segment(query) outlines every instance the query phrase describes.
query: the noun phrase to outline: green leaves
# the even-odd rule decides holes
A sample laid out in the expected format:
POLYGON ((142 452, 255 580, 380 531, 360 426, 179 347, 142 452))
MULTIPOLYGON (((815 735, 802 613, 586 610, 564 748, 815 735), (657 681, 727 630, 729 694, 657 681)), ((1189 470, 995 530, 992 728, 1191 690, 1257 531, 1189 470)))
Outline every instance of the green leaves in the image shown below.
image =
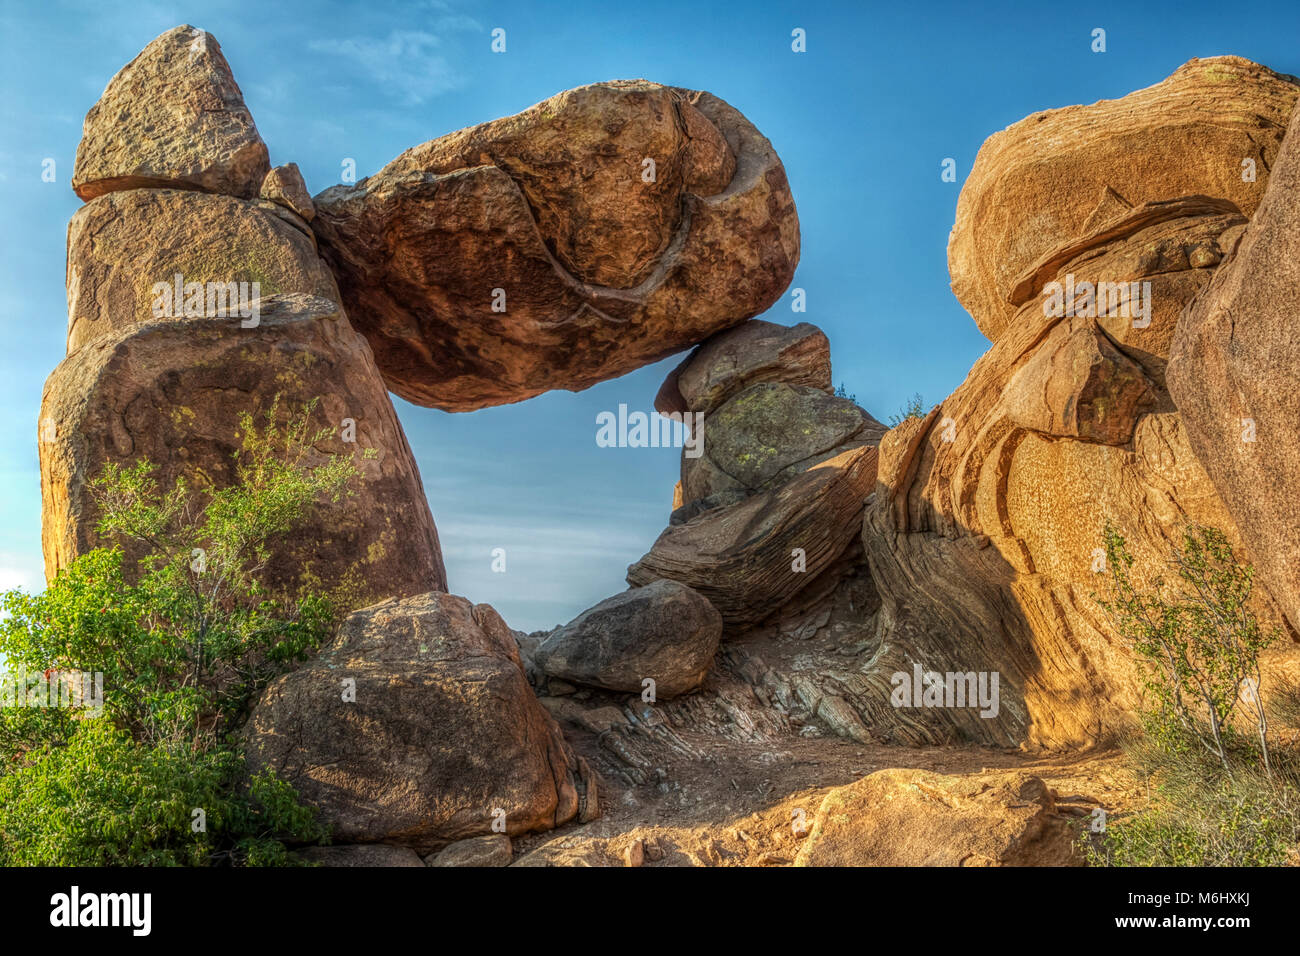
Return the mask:
POLYGON ((0 649, 11 670, 103 673, 103 717, 64 708, 6 708, 0 711, 0 861, 13 865, 190 865, 216 862, 281 864, 286 861, 283 839, 320 839, 311 809, 300 806, 291 786, 268 775, 246 780, 235 735, 265 683, 314 651, 329 634, 335 617, 329 600, 317 594, 272 593, 261 576, 279 541, 306 517, 317 502, 351 495, 360 472, 352 459, 316 450, 334 431, 309 427, 315 401, 293 416, 283 415, 278 399, 259 417, 241 415, 233 484, 223 488, 178 479, 170 489, 160 488, 155 465, 143 460, 128 468, 109 463, 94 483, 101 535, 129 542, 145 557, 129 569, 122 548, 98 548, 79 557, 40 595, 12 591, 0 597, 0 649), (194 811, 203 810, 205 830, 192 829, 194 811))

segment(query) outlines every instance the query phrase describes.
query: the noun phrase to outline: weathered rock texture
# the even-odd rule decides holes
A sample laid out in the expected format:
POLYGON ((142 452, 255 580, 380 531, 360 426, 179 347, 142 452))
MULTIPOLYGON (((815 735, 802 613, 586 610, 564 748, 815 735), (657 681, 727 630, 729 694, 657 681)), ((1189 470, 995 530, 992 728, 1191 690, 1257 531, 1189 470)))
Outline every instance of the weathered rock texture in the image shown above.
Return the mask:
POLYGON ((654 680, 656 696, 671 697, 696 689, 704 680, 721 638, 722 620, 717 610, 702 595, 675 581, 662 580, 612 596, 551 633, 534 652, 534 663, 549 676, 606 689, 641 693, 645 677, 654 680))
POLYGON ((502 815, 508 836, 557 826, 577 816, 590 820, 600 812, 586 801, 595 794, 583 777, 587 770, 529 688, 510 629, 493 609, 446 593, 430 593, 403 600, 390 600, 347 616, 334 642, 313 661, 271 683, 250 717, 246 753, 251 768, 272 767, 295 786, 303 799, 319 808, 337 841, 394 843, 427 852, 467 838, 488 835, 502 815), (348 686, 356 688, 354 700, 343 699, 348 686))
POLYGON ((106 194, 86 204, 72 218, 68 232, 67 288, 69 320, 68 349, 70 353, 92 339, 156 318, 154 305, 167 306, 177 315, 184 316, 185 299, 163 298, 153 291, 158 282, 172 288, 178 273, 186 283, 204 283, 202 313, 207 313, 207 283, 257 283, 260 294, 303 293, 339 302, 339 293, 329 270, 318 256, 307 224, 279 205, 179 190, 134 189, 106 194))
POLYGON ((864 522, 863 543, 883 604, 877 623, 878 651, 863 673, 885 695, 892 675, 920 665, 926 672, 998 672, 1002 705, 994 718, 968 708, 885 709, 867 722, 891 738, 954 739, 1048 747, 1083 746, 1108 739, 1129 723, 1138 699, 1129 654, 1091 595, 1107 586, 1095 569, 1106 520, 1124 533, 1142 580, 1162 572, 1184 523, 1218 526, 1239 544, 1236 527, 1193 451, 1181 418, 1164 385, 1176 318, 1238 240, 1263 183, 1242 184, 1240 158, 1254 155, 1264 176, 1276 153, 1275 116, 1294 100, 1295 87, 1246 61, 1230 59, 1189 63, 1163 84, 1113 103, 1038 115, 989 139, 962 194, 950 261, 957 290, 994 344, 953 394, 924 418, 905 421, 880 443, 878 484, 864 522), (1064 309, 1052 308, 1052 282, 1075 291, 1064 309))
POLYGON ((755 495, 733 505, 704 512, 688 522, 665 529, 647 554, 628 569, 628 583, 638 587, 663 578, 680 582, 702 593, 721 613, 727 628, 740 628, 760 623, 807 586, 841 554, 855 536, 854 525, 875 479, 876 451, 863 447, 846 451, 808 469, 773 491, 755 495), (795 548, 804 553, 800 567, 795 548))
POLYGON ((217 41, 206 32, 184 24, 159 36, 111 79, 102 96, 86 115, 71 185, 81 198, 89 200, 112 191, 145 187, 178 187, 254 199, 269 168, 268 154, 217 41))
POLYGON ((1079 824, 1055 813, 1054 796, 1041 779, 1022 772, 946 776, 921 770, 881 770, 847 786, 834 789, 824 799, 794 864, 798 866, 1060 866, 1079 862, 1072 847, 1079 824))
POLYGON ((1236 522, 1263 579, 1293 627, 1300 628, 1300 525, 1295 512, 1300 496, 1300 334, 1296 305, 1300 295, 1300 110, 1296 111, 1269 180, 1267 191, 1246 232, 1210 284, 1185 311, 1178 325, 1169 364, 1169 389, 1178 406, 1191 445, 1236 522))
POLYGON ((1300 82, 1233 55, 1189 61, 1162 82, 1119 99, 1036 113, 990 137, 980 150, 958 202, 956 221, 948 247, 953 290, 987 337, 995 341, 1008 329, 1017 308, 1008 300, 1014 282, 1025 268, 1067 239, 1090 233, 1096 222, 1125 207, 1198 193, 1228 200, 1249 217, 1259 204, 1270 169, 1274 166, 1300 82), (1243 160, 1255 161, 1256 182, 1243 182, 1243 160))
POLYGON ((675 89, 640 80, 596 84, 558 94, 520 114, 452 134, 408 150, 378 173, 352 186, 334 186, 315 197, 315 228, 323 254, 335 271, 349 315, 370 341, 390 389, 413 403, 460 411, 519 401, 553 388, 579 390, 660 359, 763 311, 785 290, 799 257, 798 221, 783 168, 770 144, 740 113, 709 93, 675 89))
POLYGON ((886 429, 853 402, 831 395, 829 346, 823 333, 806 322, 790 328, 755 320, 716 335, 701 345, 669 374, 655 402, 662 414, 702 413, 703 454, 691 458, 683 448, 681 474, 669 526, 646 555, 629 569, 628 582, 637 586, 664 579, 682 582, 702 593, 719 609, 728 632, 738 633, 774 615, 836 562, 854 538, 853 528, 875 481, 876 445, 886 429))
MULTIPOLYGON (((390 595, 410 595, 447 587, 440 548, 414 459, 366 345, 334 303, 299 294, 261 299, 258 326, 242 329, 240 318, 161 320, 132 325, 88 343, 65 360, 47 380, 41 410, 42 533, 47 577, 51 578, 80 554, 102 543, 93 528, 99 515, 89 485, 108 461, 128 465, 144 457, 158 466, 156 477, 164 490, 178 477, 223 488, 233 480, 241 413, 264 414, 279 394, 281 415, 299 412, 303 404, 319 397, 312 424, 340 428, 345 417, 355 421, 355 444, 343 443, 341 434, 315 448, 316 453, 352 455, 363 477, 355 496, 319 504, 304 525, 278 547, 267 574, 272 582, 292 589, 304 584, 364 603, 390 595)), ((133 546, 126 547, 129 558, 140 556, 133 546)))

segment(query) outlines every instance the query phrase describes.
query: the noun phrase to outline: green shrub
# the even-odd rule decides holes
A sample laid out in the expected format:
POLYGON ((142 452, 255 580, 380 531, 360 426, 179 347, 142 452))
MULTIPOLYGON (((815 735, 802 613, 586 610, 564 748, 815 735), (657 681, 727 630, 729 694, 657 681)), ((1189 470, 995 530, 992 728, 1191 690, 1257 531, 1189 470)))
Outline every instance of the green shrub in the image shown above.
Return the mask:
POLYGON ((915 393, 900 410, 898 414, 890 416, 889 427, 893 429, 909 419, 922 418, 927 414, 924 406, 924 402, 920 393, 915 393))
POLYGON ((307 431, 314 401, 281 427, 278 398, 259 429, 250 415, 242 415, 234 483, 228 488, 192 487, 182 479, 164 492, 147 460, 126 469, 110 464, 94 483, 103 536, 131 539, 147 554, 129 574, 120 548, 97 548, 77 558, 39 595, 10 591, 1 598, 0 649, 11 672, 28 674, 31 687, 58 680, 60 673, 102 674, 102 707, 4 707, 0 714, 0 865, 124 865, 276 864, 286 862, 284 842, 314 842, 326 836, 288 784, 267 773, 247 780, 238 747, 238 733, 256 696, 269 680, 309 654, 328 634, 335 618, 329 601, 321 595, 272 593, 260 577, 278 542, 305 518, 317 501, 346 495, 359 472, 352 460, 338 455, 311 466, 312 447, 331 433, 307 431))
POLYGON ((1278 865, 1296 861, 1300 838, 1300 751, 1272 745, 1260 684, 1260 655, 1278 636, 1278 630, 1262 628, 1252 608, 1253 568, 1237 561, 1224 534, 1215 529, 1188 525, 1169 565, 1174 581, 1158 575, 1147 588, 1133 579, 1134 560, 1122 535, 1108 523, 1103 533, 1111 595, 1101 603, 1132 650, 1143 679, 1142 734, 1127 745, 1126 753, 1148 796, 1146 808, 1108 823, 1101 834, 1085 835, 1082 848, 1095 865, 1172 866, 1278 865))

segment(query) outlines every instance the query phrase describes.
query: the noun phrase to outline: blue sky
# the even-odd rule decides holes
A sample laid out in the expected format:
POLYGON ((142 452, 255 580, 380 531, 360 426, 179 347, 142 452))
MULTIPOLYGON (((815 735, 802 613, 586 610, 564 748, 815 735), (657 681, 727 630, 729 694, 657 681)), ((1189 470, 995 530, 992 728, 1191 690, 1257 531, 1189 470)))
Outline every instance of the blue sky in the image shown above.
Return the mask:
MULTIPOLYGON (((765 317, 777 322, 812 321, 830 336, 835 377, 883 422, 917 391, 932 405, 958 386, 987 343, 949 291, 945 252, 958 192, 983 138, 1036 110, 1115 97, 1159 81, 1191 57, 1233 53, 1300 75, 1300 4, 1196 2, 1074 5, 1007 3, 650 2, 382 3, 233 2, 104 4, 0 0, 0 324, 6 346, 0 358, 0 396, 9 434, 0 457, 0 586, 41 586, 40 505, 35 433, 42 383, 65 353, 65 225, 80 203, 68 185, 83 117, 112 75, 157 34, 184 22, 218 37, 275 163, 298 162, 313 194, 338 181, 343 158, 355 158, 359 177, 376 171, 405 148, 457 129, 518 111, 560 90, 600 80, 635 77, 712 91, 740 109, 771 139, 786 165, 802 224, 803 254, 794 285, 808 290, 808 313, 795 317, 782 300, 765 317), (807 53, 791 53, 790 34, 798 26, 807 32, 807 53), (507 53, 490 52, 490 31, 507 30, 507 53), (956 159, 958 183, 942 183, 939 164, 956 159), (1091 31, 1107 30, 1107 53, 1091 52, 1091 31), (40 180, 45 158, 56 161, 56 183, 40 180)), ((622 403, 646 411, 674 358, 580 393, 553 392, 519 405, 453 416, 393 399, 409 436, 443 542, 452 591, 493 604, 515 628, 551 627, 625 586, 623 575, 666 525, 679 458, 673 449, 597 448, 595 416, 622 403), (506 548, 507 573, 491 572, 492 548, 506 548)))

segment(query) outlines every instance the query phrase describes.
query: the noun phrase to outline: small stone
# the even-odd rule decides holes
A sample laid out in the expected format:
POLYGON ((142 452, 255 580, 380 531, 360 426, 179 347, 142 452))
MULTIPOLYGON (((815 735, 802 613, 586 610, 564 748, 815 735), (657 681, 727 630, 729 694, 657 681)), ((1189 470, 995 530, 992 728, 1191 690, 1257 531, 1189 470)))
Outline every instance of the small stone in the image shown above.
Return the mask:
POLYGON ((645 850, 643 840, 637 839, 624 849, 623 856, 624 865, 628 867, 639 867, 643 865, 645 857, 645 850))
POLYGON ((426 865, 434 867, 500 867, 510 865, 513 855, 511 838, 505 834, 495 833, 458 841, 449 845, 440 851, 425 858, 426 865))

